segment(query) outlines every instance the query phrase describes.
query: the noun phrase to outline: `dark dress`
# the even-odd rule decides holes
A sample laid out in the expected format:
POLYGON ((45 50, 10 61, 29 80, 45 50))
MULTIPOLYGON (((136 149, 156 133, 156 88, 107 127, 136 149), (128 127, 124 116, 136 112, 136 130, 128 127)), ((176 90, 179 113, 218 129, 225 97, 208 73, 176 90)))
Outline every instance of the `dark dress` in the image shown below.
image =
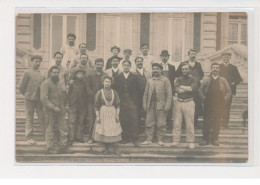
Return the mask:
POLYGON ((130 72, 130 73, 127 79, 125 79, 124 74, 124 73, 119 74, 115 79, 114 89, 116 90, 119 96, 120 100, 120 113, 119 117, 122 129, 123 130, 122 135, 122 139, 124 140, 135 139, 138 135, 138 107, 137 109, 138 102, 138 98, 139 90, 137 82, 137 78, 136 75, 130 72))

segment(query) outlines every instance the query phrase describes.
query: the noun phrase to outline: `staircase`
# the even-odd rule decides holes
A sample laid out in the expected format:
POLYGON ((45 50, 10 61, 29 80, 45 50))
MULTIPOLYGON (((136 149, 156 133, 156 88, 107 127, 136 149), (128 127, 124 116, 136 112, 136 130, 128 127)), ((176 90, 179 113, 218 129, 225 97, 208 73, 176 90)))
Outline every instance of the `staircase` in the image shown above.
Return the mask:
MULTIPOLYGON (((95 163, 178 163, 243 163, 248 161, 248 128, 243 125, 242 112, 248 109, 248 87, 247 83, 238 85, 237 94, 233 99, 231 114, 231 118, 228 129, 221 128, 219 139, 220 143, 220 147, 211 146, 211 145, 203 147, 198 146, 192 150, 188 148, 185 142, 185 130, 181 139, 182 143, 178 146, 173 148, 168 145, 172 142, 172 135, 170 131, 167 131, 164 141, 167 146, 160 146, 155 143, 149 146, 134 147, 133 144, 119 144, 119 149, 123 156, 109 155, 102 155, 103 146, 96 143, 92 145, 85 143, 74 143, 70 149, 73 151, 73 154, 61 154, 45 155, 45 142, 37 120, 37 116, 35 114, 34 135, 38 145, 31 146, 26 143, 24 138, 25 120, 24 98, 16 88, 16 162, 23 162, 47 163, 54 162, 67 162, 74 163, 78 162, 95 163)), ((16 68, 16 82, 17 86, 25 69, 23 68, 16 68)), ((198 143, 202 137, 202 133, 201 129, 195 129, 196 137, 195 141, 198 143)), ((139 138, 141 142, 145 139, 144 133, 141 133, 139 138)), ((202 119, 200 119, 200 123, 202 123, 202 119)))

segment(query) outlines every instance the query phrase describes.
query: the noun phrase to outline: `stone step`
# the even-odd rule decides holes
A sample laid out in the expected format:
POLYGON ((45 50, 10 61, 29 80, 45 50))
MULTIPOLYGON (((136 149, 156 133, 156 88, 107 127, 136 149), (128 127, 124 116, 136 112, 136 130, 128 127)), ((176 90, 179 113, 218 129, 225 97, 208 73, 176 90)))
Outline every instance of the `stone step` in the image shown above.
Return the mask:
POLYGON ((24 154, 17 151, 16 160, 18 162, 46 163, 56 162, 65 163, 67 162, 72 163, 77 163, 81 162, 90 163, 105 163, 103 162, 110 163, 244 163, 248 161, 248 154, 219 154, 219 153, 208 155, 208 153, 203 153, 200 155, 193 155, 192 149, 190 152, 186 152, 175 154, 162 154, 140 153, 129 153, 124 154, 124 152, 121 156, 113 155, 104 155, 99 152, 91 151, 87 153, 62 154, 54 154, 50 155, 42 154, 24 154))
MULTIPOLYGON (((219 142, 222 144, 226 144, 243 145, 247 145, 248 143, 248 139, 247 135, 220 135, 219 138, 219 142)), ((34 132, 33 137, 36 141, 44 141, 44 138, 42 133, 35 133, 34 132)), ((165 134, 163 141, 166 143, 171 143, 173 138, 171 134, 165 134)), ((16 133, 16 141, 25 141, 25 138, 24 133, 16 133)), ((202 138, 202 134, 196 134, 195 137, 195 143, 199 143, 200 142, 202 138)), ((143 142, 145 139, 145 134, 140 134, 139 137, 140 142, 143 142)), ((186 140, 186 136, 184 135, 182 135, 181 140, 181 142, 185 142, 186 140)), ((84 140, 87 141, 87 135, 85 135, 84 140)))
MULTIPOLYGON (((236 135, 240 134, 243 135, 247 135, 248 133, 248 128, 246 127, 233 127, 229 128, 226 129, 222 128, 220 130, 220 134, 231 135, 236 135)), ((16 132, 19 133, 19 132, 24 133, 25 129, 25 124, 18 124, 20 125, 16 125, 16 132)), ((39 125, 40 124, 34 124, 33 129, 34 133, 42 133, 41 128, 39 125)), ((202 133, 202 129, 195 129, 195 133, 200 134, 202 133)), ((184 128, 182 131, 183 135, 184 133, 185 135, 186 131, 184 128)), ((167 133, 171 133, 173 131, 167 131, 167 133)))

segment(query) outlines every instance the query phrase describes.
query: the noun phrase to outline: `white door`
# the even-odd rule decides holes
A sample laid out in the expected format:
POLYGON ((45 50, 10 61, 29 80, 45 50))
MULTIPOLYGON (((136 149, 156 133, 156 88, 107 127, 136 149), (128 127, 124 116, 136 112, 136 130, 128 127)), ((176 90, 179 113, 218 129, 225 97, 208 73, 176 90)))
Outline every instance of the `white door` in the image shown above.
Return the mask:
POLYGON ((158 21, 157 31, 156 54, 157 54, 156 59, 161 60, 159 56, 162 50, 168 50, 170 54, 170 58, 169 61, 176 62, 181 62, 184 58, 185 38, 185 22, 184 18, 160 18, 158 21))
POLYGON ((133 15, 129 14, 109 15, 104 14, 104 60, 106 64, 107 59, 111 57, 112 55, 110 51, 110 50, 112 46, 116 46, 120 47, 121 50, 119 56, 123 58, 123 50, 126 49, 130 49, 133 51, 138 41, 137 35, 139 35, 135 31, 137 28, 137 14, 133 14, 133 15))

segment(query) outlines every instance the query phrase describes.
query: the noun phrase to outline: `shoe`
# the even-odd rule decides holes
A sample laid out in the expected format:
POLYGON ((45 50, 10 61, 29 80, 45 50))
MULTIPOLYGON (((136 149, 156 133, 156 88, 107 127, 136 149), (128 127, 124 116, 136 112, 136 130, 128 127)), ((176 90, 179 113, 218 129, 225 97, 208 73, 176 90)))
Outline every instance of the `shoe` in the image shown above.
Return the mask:
POLYGON ((36 144, 35 140, 31 139, 30 139, 26 141, 28 142, 27 143, 30 145, 35 145, 36 144))
POLYGON ((179 145, 179 142, 174 142, 169 145, 171 146, 175 146, 179 145))
POLYGON ((219 146, 219 144, 218 140, 214 140, 213 142, 212 140, 212 145, 215 146, 219 146))
POLYGON ((162 141, 158 141, 158 143, 160 146, 164 146, 164 143, 162 141))
POLYGON ((204 146, 209 145, 209 142, 205 140, 202 140, 199 144, 200 146, 204 146))
POLYGON ((52 148, 48 148, 46 151, 46 154, 58 154, 58 151, 52 148))
POLYGON ((95 143, 94 142, 94 141, 95 140, 91 139, 86 143, 91 144, 95 143))
POLYGON ((194 149, 195 148, 195 144, 193 143, 189 143, 188 147, 190 148, 188 149, 194 149))
POLYGON ((143 145, 151 145, 152 143, 153 142, 147 140, 142 143, 140 144, 143 145))
POLYGON ((61 149, 60 147, 59 154, 72 154, 73 152, 71 150, 70 151, 68 147, 62 147, 61 149))
POLYGON ((128 140, 125 140, 121 141, 121 144, 127 144, 128 142, 128 140))

